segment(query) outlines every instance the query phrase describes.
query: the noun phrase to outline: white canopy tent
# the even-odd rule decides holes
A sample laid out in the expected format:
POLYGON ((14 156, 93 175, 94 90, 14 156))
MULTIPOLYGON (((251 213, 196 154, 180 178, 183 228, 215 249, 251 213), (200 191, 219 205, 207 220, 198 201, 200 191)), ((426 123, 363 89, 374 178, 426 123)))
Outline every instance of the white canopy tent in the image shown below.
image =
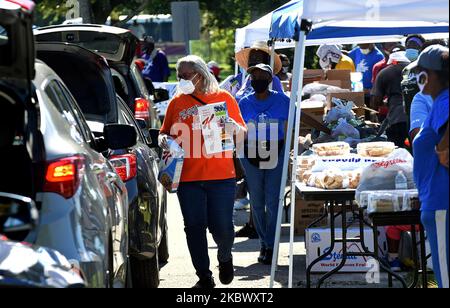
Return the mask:
MULTIPOLYGON (((405 34, 410 32, 411 27, 415 29, 415 34, 422 34, 426 39, 443 38, 448 38, 448 22, 444 22, 436 23, 428 21, 390 21, 392 22, 371 20, 370 22, 364 21, 351 20, 349 21, 335 21, 321 22, 313 26, 312 33, 307 36, 306 46, 314 46, 324 44, 334 44, 338 38, 340 44, 367 43, 390 42, 400 41, 405 38, 405 34), (370 29, 376 29, 380 35, 373 35, 370 29), (380 29, 390 29, 381 32, 380 29)), ((269 41, 273 12, 271 12, 245 27, 236 30, 235 39, 235 52, 250 46, 257 41, 269 41)), ((295 40, 288 40, 290 41, 277 42, 275 48, 278 49, 291 48, 295 47, 295 40)), ((293 0, 279 9, 300 2, 297 0, 293 0)))
POLYGON ((367 21, 409 21, 420 20, 426 22, 449 22, 449 4, 448 0, 431 0, 427 1, 419 0, 378 0, 374 1, 348 0, 307 0, 304 5, 304 10, 302 18, 317 23, 342 20, 367 21))
MULTIPOLYGON (((368 2, 359 0, 319 0, 309 0, 304 2, 300 0, 291 2, 272 13, 272 24, 269 38, 276 40, 283 39, 295 39, 294 74, 293 79, 286 142, 286 147, 290 149, 292 140, 297 140, 300 134, 301 112, 301 104, 297 104, 301 98, 303 80, 305 56, 305 48, 308 34, 312 31, 317 33, 333 24, 361 24, 369 36, 378 37, 390 29, 385 26, 393 22, 397 24, 408 22, 418 25, 423 22, 446 23, 448 34, 449 10, 448 0, 431 0, 427 1, 407 0, 380 0, 368 2), (295 122, 294 138, 292 137, 295 122), (376 4, 371 6, 366 3, 376 4)), ((284 187, 287 180, 287 174, 290 151, 285 151, 284 164, 279 200, 279 204, 273 262, 271 272, 270 287, 273 287, 278 258, 281 229, 282 212, 284 197, 284 187)), ((293 265, 294 222, 295 212, 295 198, 292 198, 291 209, 290 253, 289 272, 289 287, 292 287, 293 265)), ((294 159, 292 171, 292 186, 291 191, 295 192, 295 183, 297 166, 298 142, 294 142, 294 159)), ((416 27, 408 27, 404 29, 403 35, 418 33, 416 27)), ((359 37, 361 32, 355 31, 353 35, 347 35, 346 39, 355 40, 359 37)), ((341 43, 339 36, 334 37, 335 43, 341 43)), ((332 40, 333 36, 327 37, 332 40)))

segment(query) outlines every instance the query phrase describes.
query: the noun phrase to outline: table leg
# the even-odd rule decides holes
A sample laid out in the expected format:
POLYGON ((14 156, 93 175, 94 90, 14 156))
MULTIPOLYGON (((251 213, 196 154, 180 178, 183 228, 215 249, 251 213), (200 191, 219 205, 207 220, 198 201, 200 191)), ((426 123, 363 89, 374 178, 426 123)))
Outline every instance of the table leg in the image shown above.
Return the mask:
MULTIPOLYGON (((345 201, 342 205, 341 216, 342 214, 342 259, 339 265, 331 271, 327 273, 319 279, 318 285, 317 288, 320 288, 325 281, 327 279, 338 272, 344 267, 348 257, 347 250, 347 205, 345 201)), ((337 241, 336 240, 335 234, 333 234, 331 240, 333 242, 337 241)), ((336 206, 338 206, 337 203, 336 206)), ((334 243, 333 246, 334 248, 334 243)))
POLYGON ((329 204, 330 221, 331 243, 330 249, 322 255, 320 256, 309 265, 306 271, 306 288, 311 288, 311 275, 313 267, 327 256, 331 255, 335 247, 335 218, 334 209, 335 205, 333 201, 332 200, 329 204))

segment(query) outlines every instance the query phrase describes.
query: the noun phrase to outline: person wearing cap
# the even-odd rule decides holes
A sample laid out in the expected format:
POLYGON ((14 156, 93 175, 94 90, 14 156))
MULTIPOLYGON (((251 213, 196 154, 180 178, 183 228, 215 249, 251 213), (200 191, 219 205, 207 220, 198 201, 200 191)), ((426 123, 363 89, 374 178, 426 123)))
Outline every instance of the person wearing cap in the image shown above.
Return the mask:
POLYGON ((260 240, 261 248, 258 262, 268 265, 272 263, 272 257, 275 238, 276 225, 278 210, 278 198, 280 189, 283 166, 283 155, 285 144, 286 124, 289 114, 289 98, 282 93, 269 90, 269 86, 273 79, 273 70, 269 65, 259 64, 248 69, 251 84, 254 92, 240 100, 239 104, 240 110, 248 128, 245 150, 245 154, 242 161, 246 174, 254 223, 260 240))
POLYGON ((440 288, 449 288, 449 167, 441 163, 439 146, 445 137, 449 118, 449 49, 439 45, 434 45, 425 49, 419 57, 417 79, 419 87, 422 93, 433 97, 433 104, 431 112, 423 124, 413 143, 414 157, 414 179, 419 192, 419 198, 422 204, 422 222, 425 228, 430 242, 434 271, 440 288))
MULTIPOLYGON (((418 67, 417 64, 417 56, 416 60, 405 68, 403 72, 403 82, 405 86, 404 93, 406 111, 410 118, 410 140, 413 141, 420 130, 423 124, 430 113, 433 105, 433 100, 431 96, 423 94, 419 89, 416 76, 418 67)), ((444 40, 432 40, 424 42, 426 43, 422 46, 423 50, 433 45, 439 45, 446 46, 444 40)))
MULTIPOLYGON (((266 42, 261 41, 259 42, 255 42, 250 48, 246 48, 236 53, 235 57, 238 64, 245 72, 250 67, 260 64, 270 64, 270 50, 266 42)), ((221 88, 227 91, 235 97, 238 102, 244 97, 254 92, 251 83, 250 77, 248 75, 245 79, 243 73, 239 73, 238 75, 229 78, 221 84, 221 88)), ((283 92, 283 88, 280 79, 274 75, 278 74, 282 69, 282 63, 279 55, 275 53, 274 63, 273 90, 279 92, 283 92)))
MULTIPOLYGON (((248 68, 261 64, 270 65, 270 55, 271 53, 268 44, 264 41, 256 41, 250 48, 246 48, 240 51, 235 54, 236 61, 242 69, 246 72, 248 68)), ((237 75, 229 77, 220 85, 222 89, 228 91, 231 95, 235 97, 238 103, 244 97, 254 93, 254 91, 250 77, 247 75, 244 79, 244 73, 242 72, 237 75)), ((280 93, 284 93, 282 84, 279 78, 275 74, 279 73, 282 69, 282 62, 280 56, 275 53, 274 62, 274 74, 272 83, 273 90, 280 93)), ((251 213, 249 220, 245 225, 245 226, 236 232, 236 237, 240 237, 257 238, 257 235, 251 213)), ((235 209, 239 210, 246 207, 249 203, 248 199, 237 199, 235 203, 235 209)), ((245 181, 240 184, 245 186, 245 181)))
POLYGON ((317 50, 316 54, 319 58, 319 63, 322 69, 326 70, 330 69, 343 70, 349 70, 352 72, 356 71, 355 65, 352 59, 343 53, 341 49, 336 45, 321 45, 317 50))
POLYGON ((394 142, 399 147, 405 147, 405 142, 408 137, 408 119, 405 112, 401 84, 403 76, 402 74, 403 70, 410 62, 406 56, 404 51, 399 51, 391 54, 387 63, 389 65, 379 73, 372 91, 372 108, 377 109, 385 105, 385 97, 387 97, 388 114, 386 119, 389 123, 386 133, 389 141, 394 142))
POLYGON ((142 73, 144 77, 149 79, 153 82, 167 82, 170 75, 170 70, 168 60, 165 54, 162 50, 155 48, 155 40, 151 37, 145 37, 143 41, 143 53, 141 57, 145 61, 145 65, 142 73))

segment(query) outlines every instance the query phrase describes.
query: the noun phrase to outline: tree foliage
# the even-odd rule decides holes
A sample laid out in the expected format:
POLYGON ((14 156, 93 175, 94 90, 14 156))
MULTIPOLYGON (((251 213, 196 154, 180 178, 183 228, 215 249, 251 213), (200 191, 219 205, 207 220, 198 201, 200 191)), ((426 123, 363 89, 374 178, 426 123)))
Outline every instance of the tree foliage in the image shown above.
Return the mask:
MULTIPOLYGON (((260 17, 288 2, 288 0, 199 0, 202 16, 202 41, 197 44, 197 51, 208 60, 213 59, 219 62, 232 64, 234 52, 234 34, 236 29, 245 26, 260 17)), ((133 15, 141 13, 152 14, 170 14, 172 1, 168 0, 37 0, 38 8, 36 24, 41 26, 60 23, 66 19, 67 12, 70 8, 66 4, 76 1, 88 7, 88 13, 84 12, 84 18, 86 22, 104 24, 110 15, 113 23, 118 23, 120 15, 133 15)))

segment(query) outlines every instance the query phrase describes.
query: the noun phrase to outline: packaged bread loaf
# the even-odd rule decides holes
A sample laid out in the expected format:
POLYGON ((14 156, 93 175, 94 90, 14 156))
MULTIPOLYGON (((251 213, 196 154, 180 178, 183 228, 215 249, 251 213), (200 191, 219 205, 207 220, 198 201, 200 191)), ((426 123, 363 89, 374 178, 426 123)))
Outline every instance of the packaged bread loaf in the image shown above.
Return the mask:
POLYGON ((349 144, 348 144, 344 142, 334 142, 330 143, 326 143, 316 144, 312 147, 315 154, 319 156, 336 156, 347 155, 349 154, 351 149, 350 148, 349 144))
POLYGON ((393 212, 397 212, 400 210, 397 196, 393 193, 383 192, 371 192, 368 197, 368 213, 393 212))
POLYGON ((386 157, 390 155, 395 149, 396 147, 394 143, 390 142, 372 142, 368 143, 361 143, 357 145, 357 151, 359 155, 366 157, 386 157))

